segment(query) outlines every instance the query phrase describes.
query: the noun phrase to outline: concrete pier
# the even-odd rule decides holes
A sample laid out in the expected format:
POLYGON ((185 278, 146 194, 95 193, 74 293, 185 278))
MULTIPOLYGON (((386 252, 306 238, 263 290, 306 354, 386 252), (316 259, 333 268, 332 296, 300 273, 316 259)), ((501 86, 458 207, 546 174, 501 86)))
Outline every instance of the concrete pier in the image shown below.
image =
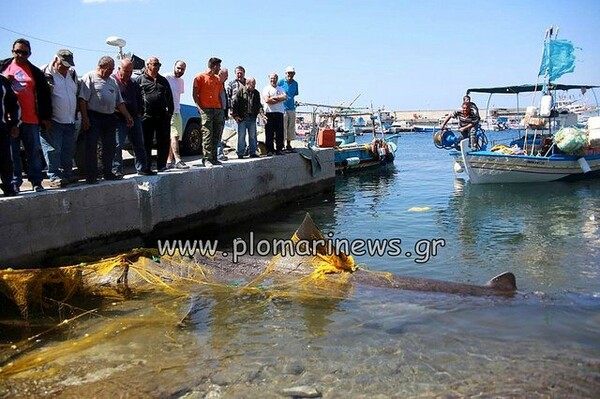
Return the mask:
POLYGON ((211 168, 199 167, 200 161, 186 162, 193 166, 188 170, 174 170, 154 176, 127 176, 124 180, 101 182, 97 185, 78 184, 62 189, 53 189, 38 193, 27 192, 15 197, 0 199, 0 243, 0 268, 13 267, 36 267, 51 257, 85 251, 94 247, 115 244, 115 248, 129 247, 141 244, 143 238, 205 226, 226 226, 248 219, 289 202, 333 190, 335 181, 334 154, 333 149, 319 149, 320 171, 311 167, 311 162, 298 154, 229 161, 211 168))

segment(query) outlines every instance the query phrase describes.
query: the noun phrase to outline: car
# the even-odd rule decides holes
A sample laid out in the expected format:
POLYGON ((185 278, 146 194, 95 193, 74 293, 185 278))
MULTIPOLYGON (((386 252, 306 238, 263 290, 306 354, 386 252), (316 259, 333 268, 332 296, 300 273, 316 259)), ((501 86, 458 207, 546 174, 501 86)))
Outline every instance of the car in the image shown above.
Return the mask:
POLYGON ((182 117, 183 131, 183 136, 181 140, 180 150, 183 155, 197 155, 201 154, 202 148, 202 141, 201 120, 199 112, 196 106, 185 104, 180 104, 180 112, 182 117))

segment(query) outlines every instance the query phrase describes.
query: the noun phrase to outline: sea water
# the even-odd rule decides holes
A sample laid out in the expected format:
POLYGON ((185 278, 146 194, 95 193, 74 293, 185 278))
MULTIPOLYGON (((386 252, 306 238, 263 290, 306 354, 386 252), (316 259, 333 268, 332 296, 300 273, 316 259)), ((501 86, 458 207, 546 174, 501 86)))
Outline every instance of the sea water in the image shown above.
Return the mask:
MULTIPOLYGON (((112 303, 103 316, 114 324, 96 344, 57 358, 44 367, 0 380, 0 391, 27 396, 108 397, 279 398, 284 389, 301 386, 317 389, 325 398, 491 397, 596 397, 600 396, 600 180, 567 183, 472 185, 453 172, 453 161, 446 151, 435 149, 428 134, 405 134, 400 138, 394 166, 380 170, 336 177, 335 193, 290 205, 216 235, 223 247, 237 238, 246 238, 251 233, 265 239, 290 237, 307 213, 333 239, 356 241, 401 239, 402 253, 354 256, 363 269, 480 285, 504 270, 515 273, 519 292, 513 297, 475 297, 360 287, 330 295, 288 296, 247 294, 211 287, 198 287, 191 297, 172 298, 158 294, 142 295, 124 303, 112 303), (433 240, 443 242, 434 253, 422 246, 433 240), (190 317, 184 328, 177 321, 183 309, 190 317)), ((76 336, 95 334, 101 319, 82 322, 76 336)), ((515 132, 491 132, 490 140, 510 137, 515 132)), ((40 347, 53 347, 57 338, 42 337, 40 347)), ((207 232, 195 231, 181 236, 198 238, 207 232)))

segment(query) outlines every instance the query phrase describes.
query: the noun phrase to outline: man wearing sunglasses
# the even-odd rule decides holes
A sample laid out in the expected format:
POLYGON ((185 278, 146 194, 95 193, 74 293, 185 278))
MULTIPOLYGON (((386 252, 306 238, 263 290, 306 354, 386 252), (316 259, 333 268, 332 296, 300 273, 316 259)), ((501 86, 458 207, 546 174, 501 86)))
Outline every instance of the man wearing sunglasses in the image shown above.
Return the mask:
POLYGON ((22 176, 22 166, 20 156, 20 144, 22 140, 26 154, 28 170, 27 174, 28 178, 36 192, 44 190, 42 183, 42 166, 40 134, 40 128, 45 131, 51 127, 52 107, 50 89, 43 72, 28 60, 31 53, 31 47, 29 41, 21 38, 14 41, 12 51, 14 57, 0 61, 0 71, 10 82, 13 90, 17 97, 21 110, 19 132, 19 137, 11 139, 11 146, 13 162, 13 187, 16 192, 20 192, 20 187, 23 181, 22 176))

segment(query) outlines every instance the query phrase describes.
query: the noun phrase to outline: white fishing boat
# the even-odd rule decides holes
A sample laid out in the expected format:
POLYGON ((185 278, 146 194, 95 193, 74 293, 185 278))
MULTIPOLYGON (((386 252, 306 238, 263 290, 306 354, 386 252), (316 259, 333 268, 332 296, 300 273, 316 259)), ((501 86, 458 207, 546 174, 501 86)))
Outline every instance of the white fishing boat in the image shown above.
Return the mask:
POLYGON ((558 40, 553 34, 553 28, 549 28, 544 41, 544 54, 539 76, 544 76, 544 82, 540 84, 469 89, 466 94, 479 93, 496 94, 513 94, 517 96, 521 93, 541 93, 539 113, 537 107, 528 107, 523 122, 524 129, 521 136, 505 144, 489 145, 484 129, 477 127, 476 142, 470 143, 469 139, 463 139, 462 135, 449 130, 437 132, 434 136, 434 142, 437 147, 451 150, 450 155, 455 159, 455 172, 466 172, 472 184, 501 183, 529 183, 588 178, 600 176, 600 115, 590 117, 586 129, 577 129, 577 114, 557 110, 555 100, 559 91, 578 90, 583 92, 600 87, 593 85, 569 85, 552 83, 553 80, 574 70, 573 44, 566 40, 558 40))

